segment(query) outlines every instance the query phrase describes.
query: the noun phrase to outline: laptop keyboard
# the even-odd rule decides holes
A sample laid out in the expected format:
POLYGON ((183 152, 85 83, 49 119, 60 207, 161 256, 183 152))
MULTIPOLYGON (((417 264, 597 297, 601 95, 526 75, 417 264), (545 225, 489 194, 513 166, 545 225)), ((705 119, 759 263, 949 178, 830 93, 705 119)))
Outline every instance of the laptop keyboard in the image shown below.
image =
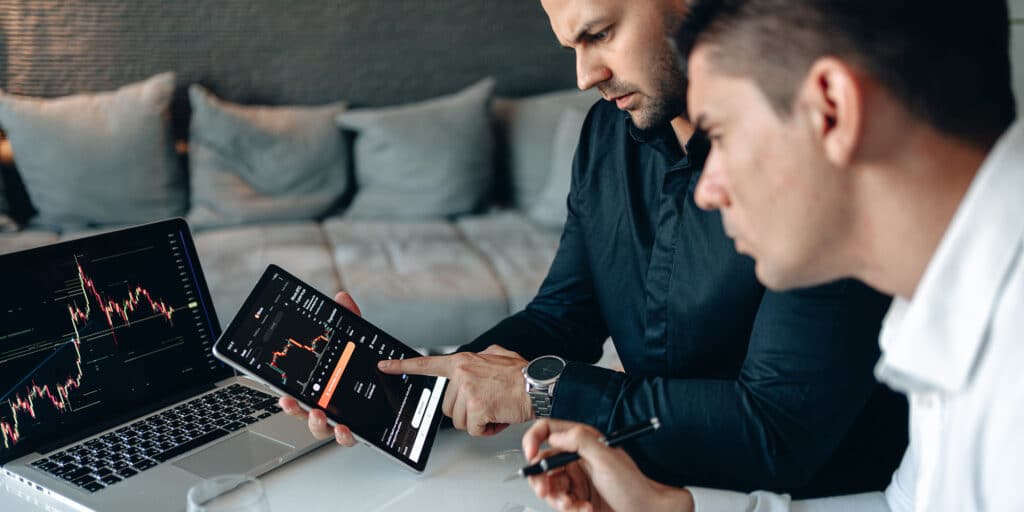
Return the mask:
POLYGON ((281 411, 275 397, 252 388, 235 384, 188 401, 163 412, 135 422, 32 463, 33 466, 90 492, 96 492, 138 474, 172 458, 192 450, 281 411))

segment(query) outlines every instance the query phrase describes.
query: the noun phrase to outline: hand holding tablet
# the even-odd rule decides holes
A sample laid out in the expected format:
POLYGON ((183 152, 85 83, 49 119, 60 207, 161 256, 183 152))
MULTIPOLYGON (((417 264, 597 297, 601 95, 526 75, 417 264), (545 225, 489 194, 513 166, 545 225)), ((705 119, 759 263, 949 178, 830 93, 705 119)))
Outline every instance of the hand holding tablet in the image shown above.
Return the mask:
POLYGON ((270 265, 238 314, 215 345, 214 355, 294 400, 282 400, 282 406, 298 416, 293 404, 309 412, 311 430, 321 438, 331 435, 325 423, 348 426, 334 429, 334 434, 342 444, 349 444, 348 433, 374 447, 417 472, 424 470, 441 418, 440 409, 447 379, 421 375, 386 375, 376 368, 380 360, 418 357, 418 353, 277 266, 270 265))
MULTIPOLYGON (((307 422, 310 431, 315 438, 322 440, 333 436, 338 444, 347 447, 352 447, 356 445, 357 441, 348 427, 342 424, 337 424, 332 427, 323 412, 317 409, 309 411, 303 409, 295 399, 287 395, 282 395, 279 400, 278 404, 286 414, 307 422)), ((357 315, 362 316, 360 309, 349 293, 342 291, 335 294, 334 301, 357 315)))

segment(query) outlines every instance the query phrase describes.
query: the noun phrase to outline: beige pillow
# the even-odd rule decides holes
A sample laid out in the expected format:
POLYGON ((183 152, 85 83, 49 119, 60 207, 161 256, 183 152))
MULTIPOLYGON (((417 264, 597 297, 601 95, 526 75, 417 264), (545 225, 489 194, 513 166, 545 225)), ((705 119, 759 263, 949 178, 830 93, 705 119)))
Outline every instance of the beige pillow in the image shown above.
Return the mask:
POLYGON ((487 78, 455 94, 418 103, 388 108, 356 110, 340 114, 337 119, 340 126, 357 132, 354 148, 357 188, 353 201, 345 214, 354 217, 401 218, 446 217, 472 212, 480 207, 489 194, 493 175, 492 135, 488 115, 488 107, 495 80, 487 78))
POLYGON ((175 75, 168 72, 109 92, 75 95, 52 99, 33 98, 0 93, 0 125, 10 139, 19 173, 32 204, 38 213, 33 223, 69 229, 95 225, 112 225, 141 223, 184 214, 187 206, 186 176, 173 147, 168 111, 175 85, 175 75))
POLYGON ((349 153, 341 132, 335 124, 335 116, 347 109, 345 102, 318 106, 245 106, 221 100, 200 86, 192 85, 189 92, 192 109, 189 150, 192 206, 188 217, 191 224, 198 228, 256 223, 317 219, 329 214, 348 190, 350 182, 349 153))

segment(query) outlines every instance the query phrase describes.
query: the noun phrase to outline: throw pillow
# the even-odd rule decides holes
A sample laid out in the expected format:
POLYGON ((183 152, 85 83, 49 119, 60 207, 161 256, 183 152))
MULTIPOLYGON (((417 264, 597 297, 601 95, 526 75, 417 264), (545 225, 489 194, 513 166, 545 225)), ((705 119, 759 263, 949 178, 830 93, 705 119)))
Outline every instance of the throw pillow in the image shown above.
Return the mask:
POLYGON ((33 223, 68 228, 88 226, 141 223, 184 214, 187 204, 186 178, 173 147, 168 112, 175 81, 174 73, 162 73, 151 78, 113 91, 95 94, 81 94, 52 99, 33 98, 0 93, 0 123, 11 143, 19 172, 30 200, 38 213, 33 223))
POLYGON ((537 200, 527 212, 527 216, 536 222, 550 228, 559 229, 564 226, 567 216, 567 198, 569 194, 572 177, 572 167, 581 132, 586 116, 586 112, 571 108, 563 111, 556 128, 549 172, 547 181, 537 200))
POLYGON ((487 109, 495 81, 488 78, 456 94, 404 106, 346 112, 336 118, 340 126, 357 132, 354 154, 358 189, 346 215, 355 217, 402 218, 442 217, 468 213, 478 208, 489 191, 492 179, 492 140, 487 109))
POLYGON ((518 99, 497 99, 494 103, 494 112, 498 130, 506 144, 503 169, 508 172, 512 195, 512 205, 526 212, 538 199, 541 192, 548 180, 556 128, 563 110, 569 107, 586 111, 602 97, 596 90, 583 91, 567 90, 518 99))
POLYGON ((346 108, 345 102, 319 106, 244 106, 219 99, 199 85, 192 85, 189 90, 192 112, 189 149, 192 207, 188 216, 190 223, 197 228, 279 221, 288 221, 319 218, 328 213, 345 193, 349 184, 348 154, 345 142, 333 119, 346 108))

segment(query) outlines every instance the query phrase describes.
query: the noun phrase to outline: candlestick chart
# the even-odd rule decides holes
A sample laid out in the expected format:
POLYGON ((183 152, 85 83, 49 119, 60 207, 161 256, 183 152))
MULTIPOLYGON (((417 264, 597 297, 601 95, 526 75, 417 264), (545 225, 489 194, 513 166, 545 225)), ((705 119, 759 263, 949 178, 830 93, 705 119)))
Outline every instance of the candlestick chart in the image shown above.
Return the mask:
POLYGON ((0 456, 31 438, 41 439, 59 434, 61 429, 73 428, 79 422, 115 411, 169 385, 164 379, 192 370, 204 357, 191 346, 194 339, 213 344, 207 318, 203 316, 181 241, 169 236, 156 242, 109 254, 102 246, 27 261, 17 269, 0 269, 0 276, 15 293, 0 299, 0 394, 0 456))

